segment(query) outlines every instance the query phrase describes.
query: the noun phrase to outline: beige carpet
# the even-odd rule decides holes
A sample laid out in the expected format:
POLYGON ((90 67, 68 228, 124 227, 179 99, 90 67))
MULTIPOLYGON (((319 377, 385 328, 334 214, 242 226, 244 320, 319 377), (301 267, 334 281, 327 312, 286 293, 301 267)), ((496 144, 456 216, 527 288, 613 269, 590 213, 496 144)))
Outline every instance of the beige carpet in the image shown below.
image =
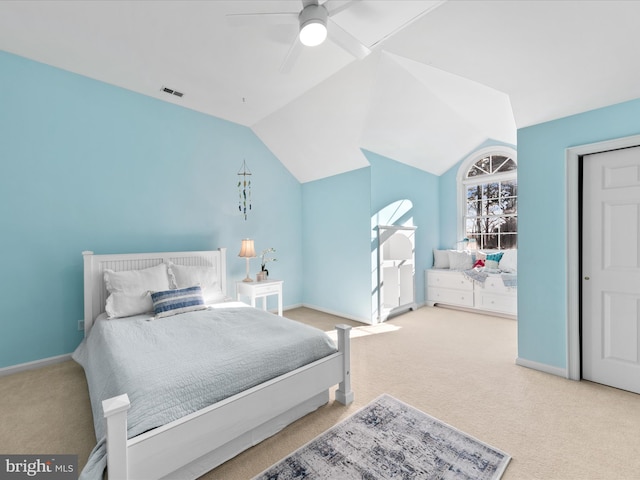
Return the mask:
MULTIPOLYGON (((387 393, 511 455, 512 459, 503 478, 507 480, 522 479, 637 479, 640 471, 640 396, 588 382, 574 382, 515 365, 517 324, 512 320, 437 308, 424 308, 397 317, 379 326, 369 327, 304 308, 284 312, 286 316, 329 330, 334 323, 349 323, 357 327, 352 344, 352 377, 356 400, 349 408, 333 402, 288 427, 280 433, 205 475, 204 479, 237 480, 251 478, 383 393, 387 393)), ((86 385, 82 368, 71 361, 37 370, 0 378, 0 453, 77 453, 82 467, 95 442, 86 385)))

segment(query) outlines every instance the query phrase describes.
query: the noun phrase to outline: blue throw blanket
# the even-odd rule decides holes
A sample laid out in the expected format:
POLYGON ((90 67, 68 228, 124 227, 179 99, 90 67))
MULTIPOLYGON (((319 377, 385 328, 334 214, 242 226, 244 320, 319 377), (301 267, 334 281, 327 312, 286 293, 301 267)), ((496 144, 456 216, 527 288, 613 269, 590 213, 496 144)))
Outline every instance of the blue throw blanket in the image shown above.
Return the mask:
POLYGON ((507 273, 502 273, 501 277, 505 286, 505 287, 512 288, 517 288, 517 274, 507 273))
POLYGON ((473 281, 480 283, 481 285, 485 285, 484 284, 489 275, 485 272, 477 269, 471 269, 469 270, 464 270, 463 272, 465 276, 466 276, 473 281))
POLYGON ((85 369, 93 412, 97 443, 79 479, 101 479, 106 465, 106 435, 101 401, 127 392, 131 403, 128 415, 128 439, 165 424, 280 375, 336 352, 335 344, 324 332, 309 326, 253 308, 225 308, 197 311, 159 319, 128 318, 97 321, 88 336, 74 352, 73 357, 85 369))
MULTIPOLYGON (((463 272, 466 277, 473 281, 478 283, 483 286, 484 286, 486 280, 489 276, 489 273, 488 273, 482 269, 471 269, 469 270, 464 270, 463 272)), ((517 274, 500 272, 501 278, 505 287, 510 288, 517 288, 517 274)))

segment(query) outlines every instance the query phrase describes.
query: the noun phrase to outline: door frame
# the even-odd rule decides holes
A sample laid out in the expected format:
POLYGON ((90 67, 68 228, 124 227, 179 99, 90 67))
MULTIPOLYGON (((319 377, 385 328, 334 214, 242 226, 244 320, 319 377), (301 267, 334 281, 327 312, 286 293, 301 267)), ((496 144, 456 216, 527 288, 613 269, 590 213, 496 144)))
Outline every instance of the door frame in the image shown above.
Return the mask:
POLYGON ((566 148, 566 176, 567 226, 566 261, 567 323, 567 378, 574 380, 581 380, 581 341, 580 336, 581 314, 581 280, 580 276, 581 260, 580 242, 581 236, 581 190, 580 181, 582 157, 586 155, 631 147, 640 146, 640 134, 606 141, 566 148))

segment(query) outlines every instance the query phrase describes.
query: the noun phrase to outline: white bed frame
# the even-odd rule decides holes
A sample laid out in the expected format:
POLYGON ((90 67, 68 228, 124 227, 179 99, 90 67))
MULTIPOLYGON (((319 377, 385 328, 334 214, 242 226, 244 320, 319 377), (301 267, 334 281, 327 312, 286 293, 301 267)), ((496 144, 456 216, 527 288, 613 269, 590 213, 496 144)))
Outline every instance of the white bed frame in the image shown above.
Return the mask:
MULTIPOLYGON (((127 412, 130 407, 129 397, 125 394, 102 401, 107 433, 107 465, 109 477, 116 480, 169 478, 174 479, 194 479, 281 430, 284 427, 328 402, 330 387, 339 384, 335 394, 336 401, 346 405, 353 403, 350 375, 350 325, 337 325, 338 352, 278 377, 172 422, 127 440, 127 412)), ((84 282, 85 336, 89 334, 94 321, 103 312, 107 295, 103 273, 106 268, 116 271, 145 269, 168 261, 182 265, 215 267, 218 272, 223 293, 227 296, 226 265, 226 248, 211 251, 99 255, 84 251, 84 282)))

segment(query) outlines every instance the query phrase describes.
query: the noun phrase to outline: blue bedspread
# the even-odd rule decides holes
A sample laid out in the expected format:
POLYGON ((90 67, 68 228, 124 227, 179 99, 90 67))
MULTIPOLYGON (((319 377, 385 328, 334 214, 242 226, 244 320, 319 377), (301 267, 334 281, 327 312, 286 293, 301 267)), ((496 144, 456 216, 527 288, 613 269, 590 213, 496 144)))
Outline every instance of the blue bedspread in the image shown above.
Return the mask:
POLYGON ((132 437, 169 422, 335 352, 335 344, 325 333, 312 327, 253 308, 224 308, 192 312, 165 318, 149 320, 139 318, 100 320, 95 323, 89 335, 74 352, 73 357, 85 369, 93 411, 97 443, 80 478, 85 479, 101 479, 106 465, 105 428, 101 401, 127 392, 132 406, 128 413, 128 438, 132 437))

